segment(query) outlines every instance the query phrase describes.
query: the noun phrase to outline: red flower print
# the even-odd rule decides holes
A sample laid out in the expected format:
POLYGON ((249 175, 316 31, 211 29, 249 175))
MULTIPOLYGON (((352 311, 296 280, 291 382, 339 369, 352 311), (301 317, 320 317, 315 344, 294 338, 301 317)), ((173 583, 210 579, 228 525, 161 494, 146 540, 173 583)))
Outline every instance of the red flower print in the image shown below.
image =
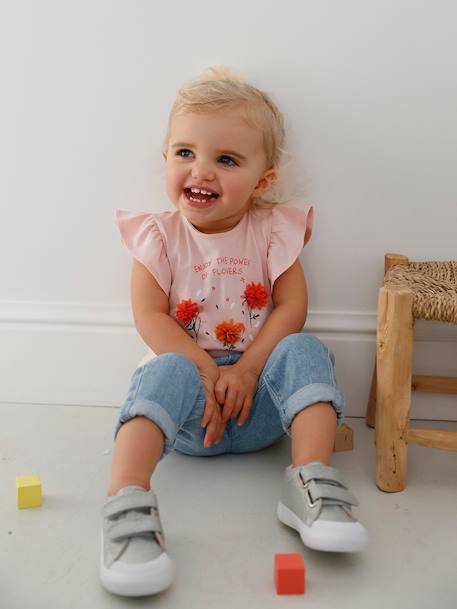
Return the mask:
POLYGON ((215 333, 216 337, 219 341, 224 343, 224 347, 227 347, 229 351, 234 349, 234 345, 240 338, 240 333, 242 333, 246 330, 244 324, 240 323, 235 323, 233 319, 229 321, 224 321, 217 325, 215 329, 215 333))
POLYGON ((268 299, 268 293, 265 288, 261 283, 251 283, 246 286, 244 293, 244 298, 243 305, 245 301, 251 309, 261 309, 267 305, 268 299))
POLYGON ((187 329, 194 331, 197 339, 201 321, 199 316, 200 308, 198 304, 192 301, 192 298, 187 300, 183 300, 177 304, 176 309, 176 318, 184 324, 187 329), (196 323, 198 320, 198 328, 196 328, 196 323))
POLYGON ((194 302, 190 299, 186 300, 182 300, 177 306, 176 309, 176 317, 185 324, 187 324, 199 313, 200 309, 197 303, 194 302))
POLYGON ((261 283, 257 283, 251 282, 246 287, 242 297, 242 304, 247 304, 249 311, 250 324, 252 328, 252 320, 257 319, 260 315, 258 314, 252 315, 252 309, 260 309, 264 308, 267 304, 269 295, 266 289, 261 283))

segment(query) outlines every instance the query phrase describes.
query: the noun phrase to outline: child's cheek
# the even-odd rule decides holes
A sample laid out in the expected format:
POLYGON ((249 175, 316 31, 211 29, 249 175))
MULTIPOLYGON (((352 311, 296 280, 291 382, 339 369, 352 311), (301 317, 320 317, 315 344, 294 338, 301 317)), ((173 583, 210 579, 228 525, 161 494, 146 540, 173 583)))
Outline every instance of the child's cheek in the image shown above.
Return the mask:
POLYGON ((183 177, 182 172, 179 167, 172 163, 167 164, 165 177, 167 194, 171 195, 171 194, 175 195, 179 194, 183 187, 183 177))
POLYGON ((235 177, 230 176, 227 180, 223 189, 225 194, 232 196, 230 197, 238 198, 240 195, 243 189, 242 181, 241 181, 235 177))

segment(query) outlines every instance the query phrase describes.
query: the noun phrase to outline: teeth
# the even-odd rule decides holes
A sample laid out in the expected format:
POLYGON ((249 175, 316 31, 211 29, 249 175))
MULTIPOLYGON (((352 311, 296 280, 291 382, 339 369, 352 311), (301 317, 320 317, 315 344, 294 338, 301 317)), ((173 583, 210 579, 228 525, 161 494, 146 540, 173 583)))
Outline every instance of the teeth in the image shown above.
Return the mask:
POLYGON ((206 195, 212 195, 213 193, 202 189, 196 188, 190 188, 191 192, 198 194, 200 193, 206 195))

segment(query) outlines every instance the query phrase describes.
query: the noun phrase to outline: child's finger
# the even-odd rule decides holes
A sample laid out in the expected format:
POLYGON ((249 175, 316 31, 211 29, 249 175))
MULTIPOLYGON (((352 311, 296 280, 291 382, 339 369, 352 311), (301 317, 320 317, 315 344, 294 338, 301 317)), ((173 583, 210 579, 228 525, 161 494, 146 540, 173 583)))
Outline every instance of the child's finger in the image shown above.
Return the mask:
POLYGON ((227 384, 227 381, 223 378, 219 378, 215 386, 215 388, 214 393, 217 401, 220 405, 224 404, 225 400, 227 384))
POLYGON ((204 414, 201 420, 201 422, 200 424, 202 428, 205 428, 208 424, 210 420, 211 416, 211 410, 208 406, 208 403, 205 407, 204 414))
POLYGON ((214 418, 214 416, 209 423, 206 432, 204 440, 204 448, 210 448, 213 441, 214 441, 219 424, 218 417, 214 418))
POLYGON ((244 403, 244 398, 245 400, 244 394, 238 394, 238 396, 236 400, 236 402, 231 412, 230 417, 236 419, 240 414, 242 410, 244 403))
POLYGON ((204 413, 200 424, 202 428, 206 427, 211 419, 216 408, 218 407, 213 397, 209 393, 205 393, 205 399, 206 397, 205 404, 204 413))
POLYGON ((243 407, 239 416, 238 422, 238 426, 240 426, 244 424, 249 415, 250 410, 252 403, 252 399, 251 397, 247 397, 244 402, 243 407))
POLYGON ((233 413, 233 405, 232 407, 229 403, 225 403, 223 408, 222 411, 222 421, 225 423, 232 417, 233 413))
POLYGON ((227 391, 224 405, 222 413, 222 418, 225 422, 232 416, 234 415, 234 409, 235 411, 238 399, 238 393, 236 389, 229 386, 227 391))
POLYGON ((223 436, 225 431, 226 425, 225 423, 221 422, 218 429, 217 434, 214 441, 215 444, 218 444, 221 440, 223 436))

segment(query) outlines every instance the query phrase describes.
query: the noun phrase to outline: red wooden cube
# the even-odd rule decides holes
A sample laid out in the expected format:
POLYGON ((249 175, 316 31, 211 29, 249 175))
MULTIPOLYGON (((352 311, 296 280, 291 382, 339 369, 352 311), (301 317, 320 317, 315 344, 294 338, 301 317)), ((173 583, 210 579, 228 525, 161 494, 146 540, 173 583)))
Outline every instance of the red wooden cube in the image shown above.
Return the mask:
POLYGON ((285 594, 304 594, 305 590, 305 568, 304 559, 301 554, 274 554, 275 563, 274 567, 275 573, 275 579, 276 591, 278 595, 285 594))

